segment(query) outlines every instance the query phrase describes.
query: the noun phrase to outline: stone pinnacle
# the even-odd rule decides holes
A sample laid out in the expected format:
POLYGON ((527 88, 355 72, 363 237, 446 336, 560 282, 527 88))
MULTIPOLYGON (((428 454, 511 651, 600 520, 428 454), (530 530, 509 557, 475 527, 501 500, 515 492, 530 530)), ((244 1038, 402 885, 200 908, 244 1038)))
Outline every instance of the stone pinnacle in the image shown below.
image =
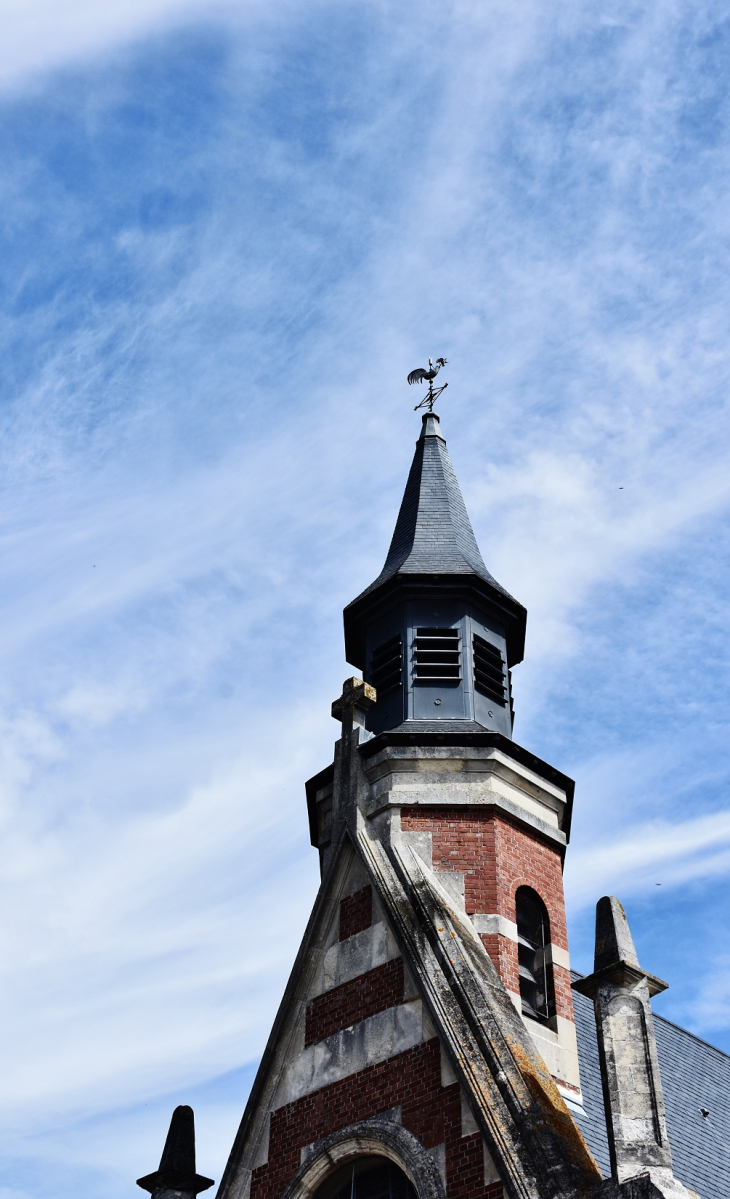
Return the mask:
POLYGON ((158 1170, 137 1180, 137 1185, 149 1192, 157 1199, 166 1199, 172 1195, 179 1196, 183 1199, 194 1199, 197 1194, 211 1187, 214 1181, 196 1173, 194 1118, 193 1108, 182 1104, 174 1110, 158 1170))

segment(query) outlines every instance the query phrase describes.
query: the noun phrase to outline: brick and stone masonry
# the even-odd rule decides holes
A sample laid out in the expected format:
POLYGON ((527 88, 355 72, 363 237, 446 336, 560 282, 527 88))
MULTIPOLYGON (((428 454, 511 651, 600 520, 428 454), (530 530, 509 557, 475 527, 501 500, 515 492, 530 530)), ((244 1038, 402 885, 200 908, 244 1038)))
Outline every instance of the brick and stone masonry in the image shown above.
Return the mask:
POLYGON ((341 942, 370 927, 372 923, 372 887, 368 885, 349 896, 345 897, 341 902, 340 907, 339 938, 341 942))
MULTIPOLYGON (((374 1048, 386 1058, 275 1108, 270 1115, 268 1160, 252 1172, 251 1199, 278 1199, 298 1167, 308 1146, 349 1124, 372 1118, 386 1111, 395 1112, 403 1127, 415 1134, 427 1150, 433 1152, 444 1177, 447 1199, 502 1199, 503 1190, 481 1136, 436 1038, 426 1032, 421 1043, 388 1057, 389 1045, 374 1048)), ((420 1003, 399 954, 311 997, 305 1005, 304 1050, 320 1044, 345 1029, 352 1033, 372 1016, 390 1009, 420 1003)), ((383 926, 379 910, 375 911, 370 885, 356 889, 340 900, 333 952, 341 955, 348 950, 347 941, 362 953, 363 933, 381 944, 383 926)))
POLYGON ((419 1138, 427 1149, 444 1146, 447 1199, 502 1199, 502 1183, 485 1181, 485 1162, 482 1138, 476 1130, 462 1136, 462 1104, 458 1082, 442 1086, 440 1046, 437 1038, 433 1039, 284 1106, 271 1114, 270 1143, 275 1150, 267 1164, 254 1170, 251 1187, 251 1199, 277 1199, 300 1164, 302 1149, 342 1127, 399 1107, 402 1124, 419 1138))
MULTIPOLYGON (((463 809, 403 807, 401 811, 401 827, 404 832, 428 832, 432 838, 434 868, 436 872, 457 872, 464 875, 464 901, 467 914, 495 914, 515 926, 514 935, 509 937, 498 933, 482 933, 481 938, 507 989, 519 996, 519 984, 516 930, 515 895, 520 886, 530 886, 543 900, 549 916, 551 945, 567 954, 568 948, 561 857, 555 848, 521 826, 490 810, 482 812, 472 807, 463 809)), ((556 1015, 574 1023, 570 971, 553 960, 552 968, 556 1015)))
POLYGON ((338 1032, 361 1022, 367 1018, 402 1002, 404 997, 404 973, 402 959, 393 959, 309 1001, 306 1013, 305 1036, 305 1047, 317 1043, 338 1032))

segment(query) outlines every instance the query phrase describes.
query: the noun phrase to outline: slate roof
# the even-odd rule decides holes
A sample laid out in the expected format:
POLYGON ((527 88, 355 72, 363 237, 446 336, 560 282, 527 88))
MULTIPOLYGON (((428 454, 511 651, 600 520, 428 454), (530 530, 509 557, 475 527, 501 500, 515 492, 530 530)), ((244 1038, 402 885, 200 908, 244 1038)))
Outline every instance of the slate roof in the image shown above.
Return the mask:
POLYGON ((418 441, 386 561, 378 577, 344 609, 346 652, 348 661, 364 670, 365 645, 362 624, 363 615, 402 583, 414 588, 457 584, 476 587, 499 612, 499 619, 506 627, 508 665, 512 666, 523 660, 526 610, 488 571, 481 556, 442 432, 438 414, 428 413, 423 416, 423 427, 418 441))
MULTIPOLYGON (((675 1175, 703 1199, 730 1199, 730 1056, 655 1013, 654 1023, 675 1175), (709 1111, 707 1119, 701 1115, 701 1107, 709 1111)), ((573 1114, 604 1176, 610 1176, 610 1171, 595 1023, 591 999, 573 992, 585 1116, 573 1114)))
POLYGON ((377 579, 357 597, 356 602, 397 574, 475 574, 510 599, 509 593, 486 570, 471 524, 440 426, 439 418, 434 412, 424 415, 422 432, 418 441, 391 543, 383 569, 377 579))

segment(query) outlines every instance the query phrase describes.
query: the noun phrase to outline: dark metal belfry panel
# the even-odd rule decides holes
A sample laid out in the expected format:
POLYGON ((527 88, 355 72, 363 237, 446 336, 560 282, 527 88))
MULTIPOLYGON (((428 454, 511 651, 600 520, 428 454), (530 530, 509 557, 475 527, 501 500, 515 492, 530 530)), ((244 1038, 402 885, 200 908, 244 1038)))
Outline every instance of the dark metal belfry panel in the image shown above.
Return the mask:
POLYGON ((413 646, 413 659, 414 683, 420 684, 427 681, 456 685, 462 680, 461 669, 461 631, 459 627, 417 626, 414 631, 413 646))
POLYGON ((443 601, 438 603, 415 603, 410 605, 408 615, 409 693, 411 718, 418 720, 464 719, 470 716, 464 692, 464 675, 462 666, 465 625, 464 606, 443 601))
POLYGON ((383 700, 388 693, 402 685, 402 637, 400 633, 396 633, 374 649, 371 656, 368 680, 377 690, 379 700, 383 700))
POLYGON ((464 718, 468 715, 464 693, 462 665, 462 631, 461 622, 454 627, 416 625, 411 635, 411 669, 414 719, 425 719, 464 718))
POLYGON ((504 630, 484 612, 473 605, 470 610, 468 643, 466 649, 470 662, 471 699, 473 704, 474 719, 485 727, 512 736, 512 717, 510 705, 510 687, 506 664, 506 642, 504 630), (499 665, 500 661, 503 666, 501 688, 499 665), (496 686, 486 686, 487 681, 496 686))
POLYGON ((403 608, 394 608, 374 621, 367 631, 365 680, 377 689, 378 701, 368 713, 368 727, 375 733, 399 726, 407 716, 407 661, 408 657, 405 612, 403 608))
POLYGON ((507 695, 506 686, 505 664, 500 650, 475 633, 473 639, 474 667, 474 683, 475 689, 502 706, 506 706, 507 695))

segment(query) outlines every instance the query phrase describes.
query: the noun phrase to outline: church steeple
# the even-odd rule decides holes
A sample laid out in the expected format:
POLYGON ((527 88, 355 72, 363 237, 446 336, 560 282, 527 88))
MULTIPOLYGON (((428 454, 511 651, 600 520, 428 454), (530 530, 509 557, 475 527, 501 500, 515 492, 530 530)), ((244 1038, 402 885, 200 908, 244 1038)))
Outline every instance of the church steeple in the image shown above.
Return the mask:
MULTIPOLYGON (((332 762, 306 783, 311 839, 319 851, 323 882, 219 1192, 219 1199, 359 1199, 387 1193, 414 1199, 599 1199, 600 1176, 561 1098, 582 1103, 561 881, 573 788, 572 781, 511 740, 509 666, 521 659, 526 612, 489 574, 479 552, 436 415, 426 414, 386 563, 374 583, 344 610, 348 658, 365 676, 348 679, 330 712, 341 725, 332 762)), ((440 365, 410 374, 433 379, 440 365)))
POLYGON ((378 690, 378 702, 369 719, 373 732, 413 721, 457 721, 512 734, 509 669, 523 657, 526 611, 485 569, 436 413, 426 412, 387 558, 379 577, 344 610, 346 656, 378 690))
POLYGON ((368 590, 373 589, 396 573, 474 573, 501 590, 485 567, 453 468, 437 414, 429 412, 423 415, 423 428, 419 438, 387 558, 381 574, 368 590))

